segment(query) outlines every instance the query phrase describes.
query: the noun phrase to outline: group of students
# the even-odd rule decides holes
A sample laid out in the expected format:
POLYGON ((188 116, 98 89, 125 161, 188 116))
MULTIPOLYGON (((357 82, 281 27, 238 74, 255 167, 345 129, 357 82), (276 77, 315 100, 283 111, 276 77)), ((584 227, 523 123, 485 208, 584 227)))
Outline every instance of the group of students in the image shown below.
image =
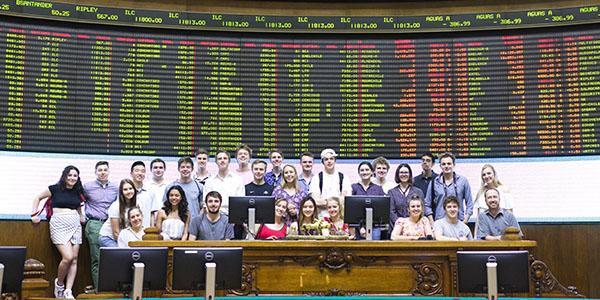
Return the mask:
MULTIPOLYGON (((216 173, 210 174, 207 167, 209 152, 201 148, 196 151, 196 171, 191 157, 181 157, 177 163, 179 177, 169 184, 164 180, 165 162, 158 158, 150 163, 152 178, 146 182, 146 165, 140 160, 131 165, 130 178, 122 179, 118 186, 108 179, 110 171, 108 161, 99 161, 95 166, 96 180, 82 184, 77 167, 68 166, 64 169, 58 183, 48 187, 34 199, 32 221, 38 223, 40 202, 47 198, 52 216, 49 221, 51 238, 62 256, 54 282, 56 298, 73 298, 72 288, 77 270, 77 258, 83 230, 89 243, 93 284, 89 289, 97 288, 99 248, 105 246, 126 247, 130 241, 141 240, 146 227, 157 227, 165 239, 180 240, 196 240, 243 239, 249 234, 258 239, 279 239, 291 235, 311 235, 321 232, 315 229, 322 225, 330 234, 345 235, 352 239, 364 238, 364 228, 350 228, 343 220, 344 196, 355 195, 390 196, 390 240, 418 239, 463 240, 473 238, 470 229, 465 225, 475 208, 477 214, 476 237, 484 239, 498 239, 502 234, 502 228, 519 225, 511 212, 513 207, 511 195, 498 180, 494 168, 486 164, 482 170, 482 184, 474 205, 466 178, 454 173, 455 159, 451 153, 443 153, 440 157, 441 175, 432 171, 436 159, 430 152, 421 156, 422 173, 413 178, 410 164, 400 164, 395 171, 394 183, 386 179, 391 166, 385 158, 379 157, 372 162, 362 161, 358 167, 359 181, 351 185, 348 177, 336 170, 336 152, 332 149, 324 149, 320 156, 324 171, 314 174, 312 170, 314 155, 307 152, 300 156, 301 173, 291 164, 283 164, 283 153, 276 150, 269 152, 271 170, 267 172, 268 162, 259 159, 251 162, 252 150, 246 145, 240 145, 236 151, 237 168, 230 170, 230 153, 220 149, 215 153, 216 173), (258 224, 253 230, 245 226, 228 224, 229 196, 275 196, 275 224, 258 224)), ((375 238, 386 238, 380 234, 374 234, 375 238)))

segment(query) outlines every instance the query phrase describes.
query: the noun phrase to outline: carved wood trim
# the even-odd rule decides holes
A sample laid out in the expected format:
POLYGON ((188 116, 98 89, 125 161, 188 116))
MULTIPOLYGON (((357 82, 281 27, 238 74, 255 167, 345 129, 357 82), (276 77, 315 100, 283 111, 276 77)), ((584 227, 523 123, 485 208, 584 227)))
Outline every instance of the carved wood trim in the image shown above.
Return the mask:
POLYGON ((306 266, 314 263, 318 264, 320 270, 322 271, 326 268, 330 270, 339 270, 345 267, 347 272, 350 272, 353 264, 359 264, 363 266, 367 266, 374 263, 378 260, 382 259, 389 260, 387 257, 369 256, 358 256, 354 255, 350 252, 347 252, 340 248, 335 247, 326 249, 324 253, 317 254, 312 256, 304 256, 300 257, 292 256, 283 256, 279 257, 279 261, 284 262, 287 258, 303 266, 306 266))
POLYGON ((252 293, 256 296, 260 295, 259 294, 259 290, 253 287, 255 274, 256 274, 256 265, 246 264, 242 264, 242 280, 241 289, 237 290, 229 290, 228 292, 235 295, 240 296, 246 296, 252 293))
POLYGON ((413 264, 412 267, 417 273, 416 279, 416 286, 413 290, 413 294, 417 294, 429 296, 439 294, 442 292, 443 282, 442 274, 443 274, 441 269, 438 265, 429 263, 424 263, 420 264, 413 264))
POLYGON ((533 262, 531 264, 531 279, 534 283, 535 295, 537 297, 541 297, 547 293, 557 292, 560 294, 570 297, 577 297, 584 298, 586 297, 578 293, 577 287, 571 286, 564 287, 555 277, 544 262, 533 258, 533 262))

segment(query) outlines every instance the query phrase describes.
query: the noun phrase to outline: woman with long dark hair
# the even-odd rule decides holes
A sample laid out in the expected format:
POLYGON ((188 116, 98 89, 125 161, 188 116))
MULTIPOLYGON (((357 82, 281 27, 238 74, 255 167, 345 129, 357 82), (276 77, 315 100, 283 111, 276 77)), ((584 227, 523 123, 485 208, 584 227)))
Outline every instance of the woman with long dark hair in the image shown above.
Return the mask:
POLYGON ((76 167, 70 165, 65 167, 57 184, 51 185, 34 198, 33 205, 33 213, 31 219, 33 223, 40 223, 38 208, 40 203, 44 198, 51 202, 51 206, 52 216, 49 221, 50 234, 52 242, 55 244, 61 256, 61 261, 58 266, 57 277, 54 281, 54 294, 56 298, 61 298, 74 299, 72 289, 77 271, 77 261, 79 248, 82 241, 82 228, 81 223, 85 223, 85 216, 82 208, 82 204, 85 200, 85 193, 79 176, 80 172, 76 167))
POLYGON ((163 208, 159 210, 157 220, 156 227, 160 230, 164 238, 170 240, 187 240, 190 217, 188 207, 188 203, 185 192, 181 186, 177 185, 172 185, 167 191, 167 199, 163 204, 163 208))
POLYGON ((127 212, 132 208, 142 204, 137 202, 137 191, 132 180, 128 179, 122 179, 119 186, 119 194, 118 201, 114 201, 110 206, 108 210, 108 218, 102 226, 99 232, 99 243, 101 247, 117 247, 118 245, 117 241, 120 231, 127 227, 127 212))

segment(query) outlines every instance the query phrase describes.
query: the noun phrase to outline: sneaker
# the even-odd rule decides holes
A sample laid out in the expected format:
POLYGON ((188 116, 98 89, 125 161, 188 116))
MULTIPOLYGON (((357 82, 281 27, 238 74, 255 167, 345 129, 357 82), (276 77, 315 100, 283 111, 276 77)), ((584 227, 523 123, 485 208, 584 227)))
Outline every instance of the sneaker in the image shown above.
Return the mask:
POLYGON ((65 289, 64 292, 64 298, 67 299, 75 299, 75 297, 74 297, 71 289, 65 289))
POLYGON ((54 285, 54 294, 55 298, 63 298, 64 296, 65 289, 64 285, 59 285, 58 280, 59 279, 55 278, 54 285))

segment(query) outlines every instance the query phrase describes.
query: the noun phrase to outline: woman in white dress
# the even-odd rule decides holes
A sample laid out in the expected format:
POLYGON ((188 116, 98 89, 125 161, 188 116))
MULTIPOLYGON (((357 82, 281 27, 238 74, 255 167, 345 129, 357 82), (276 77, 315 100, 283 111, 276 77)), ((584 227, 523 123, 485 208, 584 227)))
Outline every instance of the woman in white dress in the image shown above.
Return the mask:
POLYGON ((185 193, 182 187, 178 185, 173 185, 167 191, 167 200, 164 202, 163 207, 158 213, 156 226, 161 232, 161 234, 165 240, 187 240, 188 236, 189 221, 190 217, 189 215, 188 204, 185 193))
POLYGON ((140 208, 136 206, 128 210, 128 222, 129 226, 122 230, 120 232, 118 236, 118 247, 125 248, 129 247, 128 244, 131 241, 137 241, 142 240, 143 235, 145 234, 143 224, 143 216, 142 212, 140 208))

